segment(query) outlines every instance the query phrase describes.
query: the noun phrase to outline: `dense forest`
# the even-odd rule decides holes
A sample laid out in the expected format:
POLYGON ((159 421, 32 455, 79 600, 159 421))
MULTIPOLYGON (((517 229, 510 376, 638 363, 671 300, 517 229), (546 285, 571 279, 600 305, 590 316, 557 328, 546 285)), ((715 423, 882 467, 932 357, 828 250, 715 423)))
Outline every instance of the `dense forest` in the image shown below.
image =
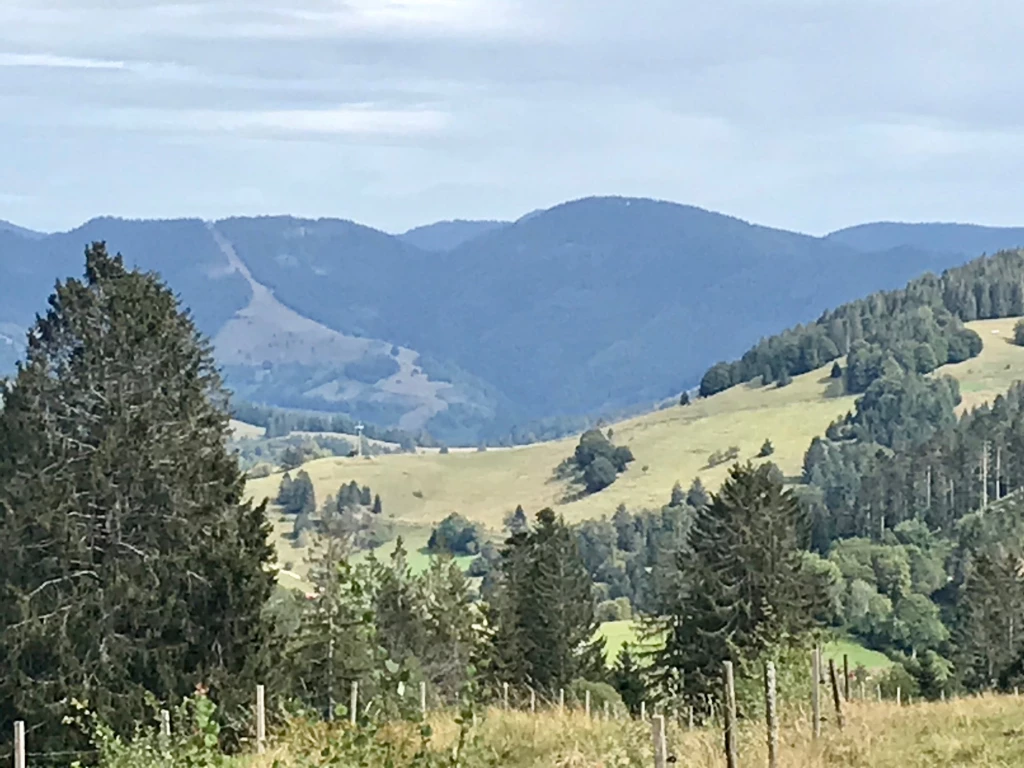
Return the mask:
POLYGON ((974 356, 981 350, 981 340, 962 324, 973 320, 1024 315, 1024 251, 1004 251, 943 272, 939 277, 930 273, 911 281, 902 290, 878 292, 825 313, 816 321, 762 340, 735 362, 715 364, 703 376, 699 392, 706 396, 761 376, 765 384, 815 369, 845 355, 850 355, 845 381, 848 392, 861 393, 882 374, 882 364, 888 357, 896 360, 908 372, 927 373, 944 364, 958 362, 974 356))

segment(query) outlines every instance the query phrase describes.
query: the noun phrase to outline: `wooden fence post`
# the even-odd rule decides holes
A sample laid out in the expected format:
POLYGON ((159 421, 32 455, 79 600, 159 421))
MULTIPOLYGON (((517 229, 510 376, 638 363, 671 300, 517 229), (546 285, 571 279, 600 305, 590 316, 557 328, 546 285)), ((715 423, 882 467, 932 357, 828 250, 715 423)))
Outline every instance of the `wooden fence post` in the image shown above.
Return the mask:
POLYGON ((668 764, 667 746, 665 724, 664 716, 655 714, 652 718, 652 735, 654 747, 655 763, 655 768, 667 768, 668 764))
POLYGON ((882 701, 882 697, 881 688, 880 684, 876 684, 876 693, 877 701, 880 702, 882 701))
POLYGON ((425 719, 427 713, 427 686, 425 681, 421 681, 420 686, 420 703, 421 713, 425 719))
POLYGON ((508 711, 509 708, 509 685, 506 681, 503 684, 503 708, 508 711))
POLYGON ((266 750, 266 724, 265 701, 265 688, 263 684, 258 684, 256 691, 256 731, 257 753, 262 755, 266 750))
POLYGON ((359 694, 358 690, 359 686, 358 681, 353 681, 351 686, 350 695, 350 722, 353 726, 356 725, 357 721, 359 694))
POLYGON ((530 709, 531 713, 536 713, 536 691, 531 688, 530 695, 530 709))
POLYGON ((866 698, 864 681, 862 679, 859 683, 859 699, 863 702, 866 698))
POLYGON ((830 678, 833 696, 833 701, 836 714, 837 725, 842 732, 844 725, 844 719, 842 711, 842 699, 838 683, 836 667, 833 659, 829 658, 829 666, 830 678))
POLYGON ((164 739, 168 739, 171 735, 171 723, 170 712, 166 709, 160 709, 160 731, 161 735, 164 739))
POLYGON ((812 652, 812 734, 815 739, 820 738, 821 728, 820 705, 820 650, 816 647, 812 652))
POLYGON ((24 721, 18 721, 14 722, 14 768, 26 768, 26 757, 25 726, 24 721))
POLYGON ((768 661, 765 668, 765 694, 768 755, 768 768, 777 768, 779 731, 777 719, 776 670, 774 662, 768 661))
POLYGON ((646 711, 646 702, 641 700, 640 707, 640 718, 643 723, 647 720, 646 711))
POLYGON ((725 683, 725 747, 727 762, 727 768, 737 768, 736 721, 736 702, 733 665, 730 660, 723 663, 725 683))
POLYGON ((589 719, 591 715, 591 692, 587 689, 585 692, 585 716, 589 719))
POLYGON ((850 701, 850 686, 849 663, 849 659, 848 654, 844 653, 843 658, 844 691, 844 697, 846 702, 850 701))
POLYGON ((897 686, 896 691, 896 702, 897 706, 901 706, 901 688, 897 686))
POLYGON ((694 726, 694 710, 692 705, 688 707, 688 730, 693 730, 694 726))
POLYGON ((560 709, 564 710, 565 704, 565 693, 564 688, 559 688, 559 705, 560 709))

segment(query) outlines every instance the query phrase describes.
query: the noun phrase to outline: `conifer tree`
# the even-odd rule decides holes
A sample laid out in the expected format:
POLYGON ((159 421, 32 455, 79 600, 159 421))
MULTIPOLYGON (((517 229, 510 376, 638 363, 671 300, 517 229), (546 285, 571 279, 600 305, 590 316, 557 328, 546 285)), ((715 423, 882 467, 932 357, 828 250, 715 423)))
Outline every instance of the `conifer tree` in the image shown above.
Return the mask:
POLYGON ((804 557, 809 529, 799 502, 766 467, 749 465, 733 467, 726 482, 706 507, 699 509, 688 535, 688 548, 677 556, 677 566, 682 575, 683 591, 662 596, 661 615, 654 628, 668 633, 664 648, 654 655, 653 679, 666 696, 683 693, 690 703, 702 708, 719 693, 722 661, 747 664, 778 648, 798 643, 814 625, 828 594, 818 575, 807 570, 804 557))
POLYGON ((275 583, 264 507, 244 502, 244 475, 226 445, 230 435, 228 401, 207 343, 158 277, 126 269, 120 256, 110 256, 101 242, 87 248, 85 278, 58 283, 45 316, 39 317, 29 335, 27 356, 13 380, 3 385, 0 418, 0 646, 0 739, 6 738, 14 712, 32 723, 35 749, 61 749, 73 737, 61 723, 60 700, 73 696, 84 700, 119 732, 130 731, 142 711, 147 690, 166 702, 178 700, 202 681, 227 711, 250 699, 255 682, 267 679, 270 630, 262 611, 275 583))

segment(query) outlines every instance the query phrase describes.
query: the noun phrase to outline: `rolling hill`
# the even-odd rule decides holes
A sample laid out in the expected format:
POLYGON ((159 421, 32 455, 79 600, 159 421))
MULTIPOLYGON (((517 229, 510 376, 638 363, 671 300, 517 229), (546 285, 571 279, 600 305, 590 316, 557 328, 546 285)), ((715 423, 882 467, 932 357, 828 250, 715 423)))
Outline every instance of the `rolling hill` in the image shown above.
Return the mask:
MULTIPOLYGON (((599 493, 561 504, 567 485, 552 478, 554 467, 573 452, 577 437, 531 445, 484 451, 379 456, 372 459, 328 458, 304 464, 320 501, 351 480, 371 486, 383 499, 385 511, 414 548, 425 543, 431 525, 455 511, 499 533, 504 515, 520 503, 530 513, 552 504, 569 522, 611 515, 621 502, 632 509, 665 505, 676 480, 686 486, 698 475, 706 487, 714 490, 726 476, 729 464, 707 467, 709 453, 734 445, 740 448, 740 460, 754 459, 766 437, 776 446, 771 458, 787 476, 799 475, 809 442, 853 406, 854 396, 837 394, 827 366, 796 378, 785 388, 763 387, 757 382, 740 385, 687 406, 675 406, 611 425, 614 443, 628 445, 637 459, 615 483, 599 493)), ((938 369, 959 379, 964 398, 960 411, 973 407, 1005 391, 1013 381, 1024 378, 1024 348, 1011 344, 1014 319, 979 321, 969 324, 985 341, 980 355, 966 362, 938 369)), ((281 560, 292 560, 298 573, 304 552, 295 550, 289 538, 293 520, 273 517, 281 560)), ((276 496, 281 474, 249 481, 247 491, 255 499, 276 496)))
POLYGON ((69 232, 44 235, 0 227, 0 374, 11 369, 27 327, 44 304, 55 279, 81 273, 83 246, 97 238, 124 254, 129 263, 160 272, 190 308, 201 330, 211 338, 229 384, 241 399, 282 407, 343 413, 378 425, 427 430, 449 444, 476 445, 480 440, 525 442, 575 431, 588 417, 643 410, 694 385, 712 362, 738 355, 764 335, 816 316, 826 308, 877 290, 896 287, 922 272, 954 266, 984 250, 1019 244, 1021 231, 953 225, 868 225, 820 238, 764 227, 690 206, 646 199, 603 197, 578 200, 531 213, 514 222, 442 222, 395 236, 342 219, 307 220, 286 216, 201 220, 137 221, 100 217, 69 232))

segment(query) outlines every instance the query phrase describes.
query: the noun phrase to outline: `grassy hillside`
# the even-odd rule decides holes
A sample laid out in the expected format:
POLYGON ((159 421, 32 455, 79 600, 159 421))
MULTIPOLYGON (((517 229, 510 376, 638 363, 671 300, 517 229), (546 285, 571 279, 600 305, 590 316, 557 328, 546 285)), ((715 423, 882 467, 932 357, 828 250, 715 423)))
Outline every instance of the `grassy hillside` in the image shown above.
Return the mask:
MULTIPOLYGON (((424 543, 429 527, 455 511, 499 533, 504 515, 520 503, 530 513, 553 504, 570 522, 612 514, 620 502, 632 508, 658 507, 667 502, 673 482, 680 481, 685 487, 697 475, 710 490, 718 487, 728 471, 728 464, 707 468, 709 453, 738 445, 741 460, 754 459, 766 437, 776 446, 772 458, 790 477, 799 473, 807 446, 831 421, 851 408, 855 397, 837 394, 838 384, 828 378, 829 367, 796 377, 787 388, 761 387, 757 382, 741 385, 684 407, 677 406, 612 425, 614 443, 629 445, 637 459, 613 485, 597 494, 558 506, 568 486, 551 478, 554 467, 574 450, 577 438, 503 449, 391 455, 368 458, 326 458, 305 464, 321 501, 351 479, 370 486, 382 497, 386 515, 399 523, 408 540, 424 543)), ((1014 319, 997 319, 968 324, 983 337, 984 347, 978 358, 939 369, 959 379, 964 397, 962 408, 973 407, 1006 390, 1013 381, 1024 377, 1024 349, 1011 343, 1014 319)), ((293 522, 273 517, 279 538, 280 560, 293 561, 295 570, 302 574, 305 552, 293 548, 288 538, 293 522)), ((253 498, 275 497, 281 474, 250 481, 248 489, 253 498)))

